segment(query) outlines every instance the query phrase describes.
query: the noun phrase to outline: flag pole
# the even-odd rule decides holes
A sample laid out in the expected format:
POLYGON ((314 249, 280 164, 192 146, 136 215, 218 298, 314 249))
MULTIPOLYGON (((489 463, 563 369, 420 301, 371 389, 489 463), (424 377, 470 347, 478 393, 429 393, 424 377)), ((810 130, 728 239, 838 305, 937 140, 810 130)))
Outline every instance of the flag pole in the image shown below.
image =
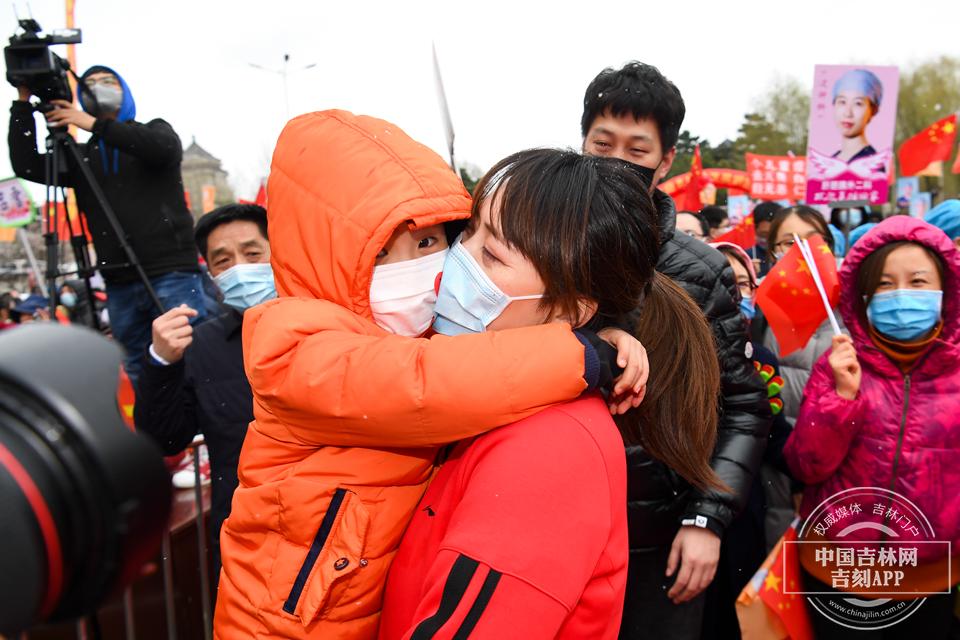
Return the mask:
POLYGON ((449 155, 449 161, 451 168, 458 177, 460 177, 458 166, 455 159, 454 150, 455 133, 451 116, 446 96, 439 64, 435 43, 432 43, 432 51, 435 85, 440 108, 449 155))
POLYGON ((795 242, 799 247, 803 257, 809 268, 833 329, 834 335, 841 335, 842 333, 822 282, 817 265, 813 258, 812 252, 806 239, 801 239, 795 234, 793 235, 795 242))

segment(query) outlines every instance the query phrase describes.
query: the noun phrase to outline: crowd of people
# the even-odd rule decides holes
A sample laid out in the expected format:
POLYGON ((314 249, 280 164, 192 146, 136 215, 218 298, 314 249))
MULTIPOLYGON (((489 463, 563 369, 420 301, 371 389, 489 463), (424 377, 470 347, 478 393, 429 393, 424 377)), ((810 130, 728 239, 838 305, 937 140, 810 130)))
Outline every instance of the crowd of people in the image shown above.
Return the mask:
MULTIPOLYGON (((115 69, 94 66, 81 77, 81 110, 59 101, 44 115, 52 126, 72 125, 92 133, 82 152, 128 238, 143 278, 108 226, 100 202, 69 158, 58 183, 74 188, 89 225, 105 288, 93 293, 82 280, 67 280, 49 299, 7 293, 0 300, 3 327, 53 317, 94 327, 108 323, 136 393, 134 423, 169 456, 185 451, 198 433, 206 439, 212 481, 211 542, 218 581, 214 635, 219 638, 645 638, 740 638, 735 599, 798 514, 804 518, 826 497, 852 487, 887 487, 911 499, 933 520, 938 538, 960 542, 960 415, 952 406, 960 395, 960 200, 945 200, 921 220, 846 208, 827 218, 810 206, 763 203, 754 207, 755 248, 716 240, 732 227, 724 207, 679 212, 657 185, 670 172, 686 108, 679 89, 653 66, 636 62, 601 71, 584 91, 581 150, 521 150, 497 162, 470 193, 440 157, 390 122, 333 109, 291 119, 276 143, 267 190, 269 205, 233 204, 206 213, 193 227, 179 174, 182 145, 164 120, 138 123, 131 89, 115 69), (840 271, 839 336, 826 319, 802 348, 785 354, 755 297, 761 282, 798 240, 815 236, 832 248, 840 271)), ((17 176, 43 182, 46 159, 38 152, 30 91, 25 86, 11 108, 10 153, 17 176)), ((954 594, 936 595, 882 637, 951 637, 954 594)), ((812 592, 830 589, 829 576, 804 563, 803 582, 812 592)), ((843 637, 850 631, 814 614, 817 638, 843 637)), ((955 557, 932 554, 922 557, 931 567, 953 566, 955 557)))

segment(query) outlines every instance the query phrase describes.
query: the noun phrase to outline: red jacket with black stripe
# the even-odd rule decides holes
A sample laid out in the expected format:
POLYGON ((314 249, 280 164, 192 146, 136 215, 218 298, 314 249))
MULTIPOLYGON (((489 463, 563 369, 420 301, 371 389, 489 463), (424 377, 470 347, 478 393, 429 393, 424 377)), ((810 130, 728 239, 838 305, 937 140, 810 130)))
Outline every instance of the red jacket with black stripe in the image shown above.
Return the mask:
POLYGON ((626 469, 622 438, 599 397, 587 397, 542 411, 533 416, 456 445, 423 498, 403 540, 388 577, 379 637, 384 640, 442 638, 617 638, 621 618, 627 574, 626 469))

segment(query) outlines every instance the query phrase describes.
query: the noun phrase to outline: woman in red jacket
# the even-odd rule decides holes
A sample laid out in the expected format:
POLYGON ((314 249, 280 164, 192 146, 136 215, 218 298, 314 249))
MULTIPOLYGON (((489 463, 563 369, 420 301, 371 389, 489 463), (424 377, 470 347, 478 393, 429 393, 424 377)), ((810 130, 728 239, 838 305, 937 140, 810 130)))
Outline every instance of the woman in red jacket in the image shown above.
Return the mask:
MULTIPOLYGON (((380 638, 616 638, 619 629, 627 571, 626 478, 623 439, 599 396, 591 394, 458 444, 443 452, 444 462, 411 521, 389 575, 380 631, 380 638)), ((469 227, 447 255, 437 301, 435 330, 449 335, 562 322, 578 327, 625 317, 640 306, 660 306, 663 296, 685 296, 676 288, 653 278, 658 254, 656 215, 644 183, 624 162, 553 150, 522 151, 500 162, 478 184, 469 227)), ((708 466, 716 415, 704 410, 696 421, 680 421, 693 432, 671 434, 657 431, 649 420, 627 419, 623 428, 700 486, 720 484, 708 466)), ((693 313, 675 316, 677 334, 700 336, 701 353, 711 353, 708 327, 689 299, 693 313)), ((707 376, 685 388, 696 408, 714 407, 719 378, 707 376)))
POLYGON ((397 238, 435 252, 440 240, 430 231, 470 218, 471 200, 459 178, 439 156, 392 124, 378 119, 335 110, 302 115, 288 123, 276 145, 268 188, 271 262, 278 298, 246 310, 243 325, 244 367, 252 385, 254 421, 248 426, 238 468, 239 483, 221 537, 223 563, 214 628, 216 638, 331 638, 370 639, 376 637, 386 575, 405 529, 434 473, 438 447, 521 419, 600 384, 598 349, 563 322, 455 337, 414 338, 423 317, 432 319, 435 281, 441 266, 429 255, 387 265, 400 254, 397 238), (384 275, 411 267, 416 277, 384 280, 384 275))

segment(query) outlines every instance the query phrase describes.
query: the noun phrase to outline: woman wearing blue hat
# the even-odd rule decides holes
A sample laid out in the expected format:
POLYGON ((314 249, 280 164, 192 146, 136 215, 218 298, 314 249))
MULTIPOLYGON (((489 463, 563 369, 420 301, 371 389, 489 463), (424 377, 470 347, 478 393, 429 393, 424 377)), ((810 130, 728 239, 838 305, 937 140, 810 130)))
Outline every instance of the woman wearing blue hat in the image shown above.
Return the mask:
POLYGON ((924 218, 926 222, 942 230, 954 243, 960 249, 960 200, 956 199, 951 199, 942 202, 927 213, 924 218))
POLYGON ((878 111, 883 97, 882 83, 873 72, 863 69, 854 69, 843 74, 834 85, 832 92, 832 100, 834 111, 834 119, 842 137, 840 149, 831 156, 848 163, 876 154, 877 150, 868 141, 866 135, 866 127, 878 111))

